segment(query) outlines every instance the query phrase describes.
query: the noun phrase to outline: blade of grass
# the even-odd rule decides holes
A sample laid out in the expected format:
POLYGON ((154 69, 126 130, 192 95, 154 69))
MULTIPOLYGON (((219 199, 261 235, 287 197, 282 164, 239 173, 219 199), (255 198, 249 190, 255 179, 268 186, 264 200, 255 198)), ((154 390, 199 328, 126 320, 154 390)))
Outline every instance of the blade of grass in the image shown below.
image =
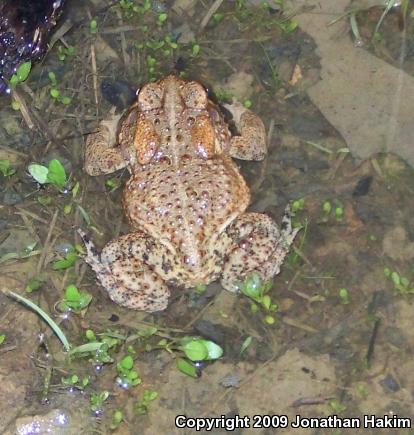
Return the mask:
POLYGON ((47 323, 57 336, 62 343, 66 351, 69 351, 71 347, 66 337, 61 329, 51 317, 44 311, 30 300, 23 297, 18 294, 8 290, 2 290, 6 295, 13 298, 22 303, 26 305, 34 311, 47 323))

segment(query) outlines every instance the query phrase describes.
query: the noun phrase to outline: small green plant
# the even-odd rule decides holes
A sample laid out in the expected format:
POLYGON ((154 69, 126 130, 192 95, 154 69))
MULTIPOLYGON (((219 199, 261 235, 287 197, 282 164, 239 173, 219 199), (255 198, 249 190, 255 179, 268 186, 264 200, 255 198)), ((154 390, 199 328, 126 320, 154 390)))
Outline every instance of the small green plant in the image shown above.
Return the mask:
POLYGON ((5 342, 6 338, 6 335, 4 334, 0 334, 0 345, 1 345, 5 342))
POLYGON ((331 216, 333 216, 337 222, 342 222, 344 216, 344 212, 342 204, 341 205, 339 201, 335 200, 335 205, 331 205, 333 204, 329 200, 325 200, 322 206, 322 221, 324 222, 328 222, 331 216))
POLYGON ((14 88, 20 83, 26 81, 30 73, 32 65, 30 60, 19 65, 17 69, 15 74, 13 74, 9 81, 10 87, 14 88))
POLYGON ((70 357, 92 357, 92 359, 95 363, 102 364, 112 363, 114 360, 109 354, 109 350, 115 347, 121 343, 121 341, 126 339, 123 337, 113 337, 118 334, 106 333, 100 334, 101 338, 99 342, 93 330, 89 329, 85 332, 86 339, 89 341, 72 349, 70 353, 70 357))
POLYGON ((387 267, 384 267, 384 274, 393 284, 396 291, 402 295, 409 294, 414 294, 414 285, 411 280, 404 276, 402 276, 396 271, 394 271, 387 267))
POLYGON ((161 25, 165 23, 168 17, 168 14, 164 12, 158 14, 158 24, 161 25))
POLYGON ((142 6, 141 5, 137 5, 133 0, 120 0, 119 5, 122 11, 124 18, 129 19, 133 18, 136 15, 141 15, 150 10, 151 8, 151 0, 144 0, 142 6))
POLYGON ((90 32, 92 34, 97 34, 98 24, 96 19, 92 19, 89 24, 90 32))
POLYGON ((272 281, 264 282, 258 274, 252 273, 240 286, 241 292, 247 296, 253 301, 251 304, 251 309, 254 313, 258 311, 259 307, 263 309, 265 313, 265 322, 269 324, 274 324, 275 320, 271 313, 277 311, 278 307, 277 304, 273 303, 270 296, 268 294, 269 290, 271 289, 273 284, 272 281))
POLYGON ((128 389, 133 386, 135 386, 141 383, 141 379, 138 373, 134 368, 134 361, 131 355, 126 355, 122 360, 117 363, 117 368, 118 376, 116 380, 117 384, 121 386, 126 389, 128 389))
POLYGON ((44 281, 44 280, 42 277, 38 276, 31 279, 30 279, 26 285, 25 290, 26 292, 30 293, 34 291, 39 289, 42 285, 44 281))
MULTIPOLYGON (((184 354, 186 358, 179 357, 176 361, 178 370, 187 375, 195 378, 198 377, 197 369, 193 362, 214 360, 220 358, 223 353, 222 347, 211 341, 191 336, 185 336, 180 339, 178 350, 181 350, 184 354)), ((167 344, 164 348, 171 351, 167 344)))
POLYGON ((294 200, 292 203, 291 209, 292 215, 294 215, 298 212, 304 210, 305 200, 304 198, 299 198, 301 199, 294 200))
POLYGON ((63 62, 68 57, 73 57, 76 53, 76 49, 74 46, 68 45, 69 46, 60 45, 58 48, 58 59, 63 62))
POLYGON ((74 374, 73 374, 66 377, 62 377, 61 380, 61 384, 64 386, 69 387, 73 387, 79 390, 84 390, 84 388, 88 385, 90 380, 88 375, 80 379, 78 375, 74 374))
POLYGON ((5 177, 8 177, 16 173, 16 170, 10 166, 10 161, 7 159, 0 159, 0 170, 1 174, 5 177))
POLYGON ((74 265, 78 257, 78 253, 75 246, 75 248, 71 246, 67 248, 67 250, 63 257, 56 260, 52 263, 52 269, 56 271, 60 270, 64 270, 69 268, 74 265))
POLYGON ((92 295, 86 292, 79 291, 75 285, 68 285, 65 290, 65 297, 58 305, 58 309, 63 312, 69 311, 80 312, 86 308, 87 308, 90 303, 92 299, 92 295))
POLYGON ((137 415, 143 415, 148 413, 149 407, 151 402, 155 400, 158 396, 158 393, 155 391, 145 390, 143 394, 143 397, 141 401, 136 403, 134 407, 134 413, 137 415))
POLYGON ((114 431, 115 430, 117 429, 122 422, 124 418, 123 414, 121 410, 115 410, 112 415, 110 429, 114 431))
MULTIPOLYGON (((17 69, 15 74, 13 74, 9 81, 9 84, 12 89, 16 89, 17 85, 27 80, 28 77, 30 73, 32 65, 30 60, 19 65, 17 69)), ((13 110, 19 110, 20 106, 19 102, 13 99, 11 103, 13 110)))
POLYGON ((28 166, 28 171, 31 176, 40 184, 51 184, 55 186, 60 191, 64 188, 68 181, 65 170, 63 166, 58 159, 51 159, 47 167, 39 164, 33 163, 28 166))
POLYGON ((90 409, 96 414, 101 414, 103 410, 103 406, 105 402, 108 398, 109 397, 109 393, 108 391, 105 391, 97 393, 92 393, 90 397, 90 409))
POLYGON ((51 83, 50 94, 52 98, 61 103, 65 105, 69 105, 71 102, 71 98, 63 95, 61 93, 57 88, 57 79, 55 73, 51 70, 48 74, 51 83))
POLYGON ((193 42, 191 49, 191 57, 195 58, 196 57, 200 54, 201 48, 199 44, 195 42, 193 42))
POLYGON ((339 299, 342 305, 343 304, 348 304, 350 303, 350 299, 349 292, 346 288, 341 288, 338 293, 339 299))

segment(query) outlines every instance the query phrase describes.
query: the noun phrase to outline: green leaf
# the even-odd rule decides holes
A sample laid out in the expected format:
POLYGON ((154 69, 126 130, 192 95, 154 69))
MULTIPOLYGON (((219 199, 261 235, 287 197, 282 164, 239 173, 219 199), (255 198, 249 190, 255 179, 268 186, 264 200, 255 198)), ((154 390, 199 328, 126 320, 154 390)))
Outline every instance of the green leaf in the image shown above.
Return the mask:
POLYGON ((130 355, 126 355, 119 363, 121 367, 127 370, 131 370, 133 367, 134 363, 133 359, 130 355))
POLYGON ((4 334, 0 334, 0 345, 3 344, 6 338, 6 335, 4 334))
POLYGON ((0 171, 5 177, 13 174, 17 171, 16 170, 10 167, 10 161, 7 159, 0 159, 0 171))
POLYGON ((29 174, 35 179, 38 183, 43 184, 47 183, 49 169, 46 167, 42 165, 36 164, 30 164, 28 167, 29 174))
POLYGON ((16 75, 19 82, 23 82, 28 78, 31 68, 31 61, 30 61, 22 63, 17 69, 16 74, 16 75))
POLYGON ((78 302, 80 298, 80 294, 76 286, 74 285, 70 285, 66 288, 65 293, 65 297, 67 301, 76 302, 74 301, 78 302))
POLYGON ((187 360, 183 358, 177 358, 177 368, 183 373, 194 378, 197 378, 197 371, 193 364, 192 364, 187 360))
POLYGON ((392 272, 391 275, 391 279, 396 286, 400 285, 400 281, 401 282, 399 274, 396 272, 392 272))
POLYGON ((66 269, 70 267, 76 262, 77 258, 78 257, 76 252, 75 251, 71 251, 62 259, 54 261, 52 265, 52 269, 56 271, 66 269))
POLYGON ((203 343, 207 350, 208 354, 206 359, 210 360, 214 360, 220 358, 223 354, 223 350, 220 346, 213 342, 208 340, 199 340, 203 343))
POLYGON ((43 283, 43 279, 37 277, 30 279, 26 286, 25 290, 30 293, 31 292, 40 288, 43 283))
POLYGON ((241 286, 241 290, 244 294, 253 299, 256 301, 260 302, 261 297, 263 292, 263 283, 260 277, 257 273, 254 273, 249 276, 241 286))
POLYGON ((248 336, 243 342, 240 349, 240 354, 242 354, 250 345, 252 341, 252 336, 248 336))
POLYGON ((53 88, 50 89, 50 94, 53 98, 57 99, 60 95, 60 93, 57 89, 53 87, 53 88))
POLYGON ((182 349, 187 357, 188 358, 192 361, 202 361, 208 358, 208 350, 206 346, 203 341, 204 340, 196 339, 185 344, 182 348, 182 349))
POLYGON ((56 159, 52 159, 49 163, 48 168, 47 181, 53 184, 59 188, 63 188, 65 184, 67 181, 65 170, 63 166, 60 161, 56 159))

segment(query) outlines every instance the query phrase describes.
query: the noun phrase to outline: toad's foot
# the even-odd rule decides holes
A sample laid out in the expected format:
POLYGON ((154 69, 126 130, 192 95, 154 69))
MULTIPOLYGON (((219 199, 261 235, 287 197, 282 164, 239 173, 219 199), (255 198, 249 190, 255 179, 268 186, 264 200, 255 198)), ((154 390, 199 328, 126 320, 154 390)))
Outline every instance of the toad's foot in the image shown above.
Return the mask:
POLYGON ((84 232, 77 229, 85 245, 87 253, 83 259, 92 267, 100 283, 107 291, 112 301, 127 308, 151 312, 164 310, 167 306, 170 292, 163 279, 154 271, 149 268, 139 257, 134 255, 142 246, 143 237, 134 238, 135 232, 107 244, 99 256, 94 244, 84 232), (129 244, 127 250, 123 249, 125 242, 129 244))
POLYGON ((267 152, 266 139, 266 133, 264 125, 261 119, 254 113, 238 102, 236 102, 230 105, 224 105, 230 111, 233 116, 234 123, 240 134, 232 137, 231 139, 229 152, 232 157, 244 160, 263 160, 267 152))
POLYGON ((292 228, 291 219, 290 208, 287 206, 280 230, 269 216, 257 213, 247 213, 243 215, 232 224, 228 231, 229 236, 234 240, 235 246, 224 266, 221 282, 224 288, 230 291, 235 292, 240 290, 240 285, 251 273, 257 273, 265 281, 271 280, 276 275, 280 272, 280 267, 296 235, 300 228, 292 228))

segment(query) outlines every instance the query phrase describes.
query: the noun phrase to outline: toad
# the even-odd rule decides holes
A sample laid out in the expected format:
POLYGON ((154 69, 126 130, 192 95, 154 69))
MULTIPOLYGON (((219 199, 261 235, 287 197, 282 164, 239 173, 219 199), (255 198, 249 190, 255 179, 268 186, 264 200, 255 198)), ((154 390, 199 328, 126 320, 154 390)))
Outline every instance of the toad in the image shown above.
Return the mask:
POLYGON ((298 230, 292 228, 289 213, 285 213, 280 230, 271 217, 260 213, 246 212, 250 202, 250 191, 233 158, 247 160, 262 160, 266 153, 266 138, 264 125, 258 116, 238 103, 230 107, 239 135, 232 135, 218 107, 209 99, 206 91, 200 83, 170 75, 156 82, 145 84, 137 93, 136 101, 121 118, 115 116, 111 122, 102 122, 96 132, 86 138, 85 171, 92 176, 107 174, 126 167, 131 173, 123 192, 123 208, 132 231, 109 242, 99 254, 93 243, 84 233, 80 232, 86 247, 85 259, 95 272, 99 281, 114 302, 124 307, 151 312, 165 309, 170 295, 169 286, 188 288, 220 279, 223 287, 232 292, 238 292, 242 282, 254 272, 266 281, 279 273, 281 265, 298 230))

